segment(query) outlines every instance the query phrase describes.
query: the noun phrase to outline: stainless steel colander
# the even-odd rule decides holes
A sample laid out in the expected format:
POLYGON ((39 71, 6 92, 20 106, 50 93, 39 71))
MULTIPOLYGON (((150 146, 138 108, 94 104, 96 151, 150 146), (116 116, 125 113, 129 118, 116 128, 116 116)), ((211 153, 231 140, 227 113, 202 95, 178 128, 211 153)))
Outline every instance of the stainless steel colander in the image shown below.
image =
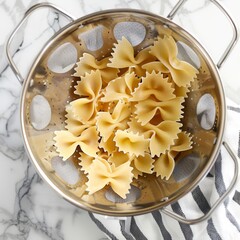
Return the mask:
POLYGON ((227 144, 222 140, 226 115, 224 94, 218 70, 235 44, 237 36, 236 28, 231 18, 218 2, 212 0, 227 17, 233 27, 233 37, 229 45, 216 66, 202 46, 185 30, 171 21, 175 14, 185 1, 179 1, 167 18, 161 17, 144 11, 124 9, 101 11, 75 20, 63 11, 50 4, 38 4, 29 9, 24 18, 11 35, 7 44, 7 54, 10 65, 23 86, 21 101, 21 124, 24 142, 25 146, 30 158, 40 174, 49 184, 54 189, 70 202, 89 211, 112 216, 128 216, 146 213, 158 209, 180 221, 187 223, 196 223, 209 217, 213 210, 223 201, 235 184, 238 172, 237 159, 227 144), (100 191, 89 197, 85 195, 85 189, 83 185, 85 178, 78 169, 77 153, 64 163, 58 156, 53 144, 53 134, 55 130, 64 129, 65 113, 65 105, 74 99, 73 87, 76 80, 72 76, 74 72, 73 68, 83 53, 87 52, 95 56, 98 60, 110 55, 113 44, 124 35, 133 45, 136 53, 142 49, 152 44, 155 39, 163 33, 173 37, 177 44, 179 52, 178 57, 194 65, 200 71, 197 79, 192 85, 185 106, 183 124, 183 128, 193 135, 193 149, 183 156, 176 162, 176 166, 171 178, 167 180, 163 180, 154 176, 142 177, 133 182, 130 192, 125 200, 116 195, 108 188, 100 191), (235 168, 232 181, 228 189, 216 202, 207 214, 197 219, 185 219, 165 209, 165 207, 181 198, 196 187, 212 167, 222 144, 225 146, 235 164, 235 168), (10 52, 11 43, 22 25, 32 12, 43 7, 48 7, 65 16, 71 22, 52 37, 44 47, 34 62, 26 79, 24 80, 12 59, 10 52))

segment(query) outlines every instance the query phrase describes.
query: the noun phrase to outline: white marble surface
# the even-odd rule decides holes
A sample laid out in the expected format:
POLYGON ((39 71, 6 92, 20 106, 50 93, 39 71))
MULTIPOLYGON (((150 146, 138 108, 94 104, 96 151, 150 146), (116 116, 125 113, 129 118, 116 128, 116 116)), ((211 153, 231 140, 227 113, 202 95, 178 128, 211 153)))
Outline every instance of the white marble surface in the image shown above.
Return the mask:
MULTIPOLYGON (((0 0, 0 114, 0 236, 0 240, 11 239, 28 239, 32 240, 49 239, 58 240, 62 239, 71 240, 78 239, 91 240, 107 238, 95 225, 91 220, 88 213, 71 205, 60 197, 44 182, 39 177, 26 155, 20 131, 19 104, 21 93, 21 87, 7 63, 5 55, 5 44, 9 35, 29 7, 42 1, 36 0, 0 0)), ((174 20, 192 33, 207 49, 216 62, 230 39, 231 31, 227 22, 219 11, 207 0, 189 0, 174 20)), ((58 21, 55 16, 44 11, 39 15, 33 16, 25 29, 21 46, 14 58, 24 76, 27 74, 28 68, 37 52, 46 40, 63 25, 63 21, 58 21)), ((166 16, 172 7, 177 1, 173 0, 89 0, 49 0, 77 18, 95 11, 113 8, 134 8, 147 10, 161 15, 166 16)), ((220 71, 227 97, 239 104, 240 76, 239 66, 240 62, 240 41, 220 71)), ((220 1, 228 10, 240 28, 240 2, 235 0, 222 0, 220 1)))

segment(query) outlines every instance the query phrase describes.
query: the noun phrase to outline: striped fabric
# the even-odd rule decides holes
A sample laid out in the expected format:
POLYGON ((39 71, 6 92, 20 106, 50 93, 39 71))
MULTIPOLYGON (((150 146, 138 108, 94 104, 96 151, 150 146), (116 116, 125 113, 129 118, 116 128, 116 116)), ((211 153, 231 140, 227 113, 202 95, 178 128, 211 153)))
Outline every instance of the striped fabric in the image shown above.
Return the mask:
MULTIPOLYGON (((212 215, 208 220, 194 225, 189 225, 180 223, 158 211, 143 215, 124 219, 118 219, 106 218, 100 215, 89 213, 91 218, 99 228, 106 234, 109 239, 146 240, 157 240, 161 239, 168 240, 194 239, 195 240, 202 239, 206 240, 210 239, 215 240, 236 240, 240 239, 240 181, 239 179, 234 189, 224 202, 212 215)), ((178 214, 186 217, 190 219, 195 218, 209 211, 213 203, 224 193, 232 178, 233 172, 233 163, 225 149, 222 148, 213 168, 210 172, 191 193, 189 193, 177 202, 167 208, 178 214)), ((227 99, 227 122, 224 135, 225 141, 229 143, 233 150, 240 158, 240 107, 227 99)))

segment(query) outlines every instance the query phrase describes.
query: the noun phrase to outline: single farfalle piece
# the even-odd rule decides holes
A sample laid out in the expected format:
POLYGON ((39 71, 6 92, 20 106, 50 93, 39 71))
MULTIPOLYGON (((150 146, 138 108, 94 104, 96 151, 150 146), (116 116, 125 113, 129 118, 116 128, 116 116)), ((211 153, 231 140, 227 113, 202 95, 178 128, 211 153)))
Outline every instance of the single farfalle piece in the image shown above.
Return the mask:
POLYGON ((145 75, 145 70, 140 67, 148 61, 152 61, 157 58, 150 54, 149 53, 150 48, 143 49, 143 50, 138 53, 135 58, 135 56, 134 49, 130 42, 124 37, 120 40, 119 40, 113 49, 112 58, 108 59, 111 61, 107 65, 108 67, 113 68, 120 69, 129 68, 133 68, 135 71, 137 75, 141 76, 145 75))
POLYGON ((136 111, 135 111, 137 119, 141 122, 142 126, 153 120, 159 123, 164 120, 178 121, 182 118, 183 110, 182 112, 183 107, 182 103, 183 104, 185 100, 183 97, 179 97, 164 101, 156 101, 156 99, 152 99, 150 98, 143 101, 138 102, 135 106, 136 107, 136 111), (158 118, 159 119, 154 119, 154 118, 158 118))
POLYGON ((107 64, 107 66, 111 68, 115 68, 120 69, 134 66, 135 64, 134 50, 130 42, 124 37, 120 40, 118 40, 117 44, 114 44, 113 52, 112 54, 112 58, 110 58, 110 63, 107 64))
POLYGON ((145 153, 145 155, 143 156, 134 157, 133 161, 134 165, 133 165, 135 169, 142 173, 144 173, 151 174, 153 171, 154 164, 153 166, 154 161, 149 153, 145 153))
POLYGON ((92 71, 90 74, 86 74, 77 84, 76 89, 74 93, 80 96, 80 98, 73 101, 70 104, 72 108, 73 115, 75 116, 77 120, 82 121, 80 122, 85 123, 91 119, 92 119, 96 112, 96 107, 98 99, 100 96, 100 91, 102 87, 102 81, 100 72, 97 69, 96 71, 92 71))
POLYGON ((101 137, 102 137, 104 142, 105 142, 109 139, 113 132, 117 129, 125 129, 127 126, 127 122, 129 117, 131 113, 131 109, 129 107, 125 102, 121 101, 119 101, 111 114, 108 112, 98 112, 96 125, 101 137))
POLYGON ((144 134, 145 138, 149 139, 149 144, 150 152, 152 157, 157 156, 159 156, 169 150, 171 146, 178 137, 178 135, 181 131, 182 124, 174 121, 165 120, 167 121, 162 121, 161 123, 156 126, 149 123, 144 126, 145 131, 144 134))
POLYGON ((173 80, 179 87, 184 86, 190 85, 190 84, 197 76, 199 72, 195 67, 188 63, 184 61, 179 60, 177 57, 178 51, 176 43, 173 38, 173 37, 164 35, 166 36, 162 37, 164 38, 158 37, 158 40, 154 42, 154 45, 150 47, 150 53, 154 56, 168 69, 171 74, 173 80))
POLYGON ((148 151, 149 144, 149 140, 144 138, 144 136, 136 133, 130 132, 127 130, 117 130, 115 134, 114 141, 116 142, 116 146, 120 149, 119 150, 124 152, 125 153, 133 154, 137 156, 143 156, 146 154, 144 153, 148 151))
POLYGON ((157 73, 153 71, 152 73, 147 73, 145 77, 142 78, 142 82, 139 84, 138 88, 136 88, 131 99, 131 101, 143 101, 150 98, 154 98, 157 100, 162 101, 166 101, 171 99, 175 97, 174 93, 174 88, 173 88, 171 83, 168 82, 168 80, 162 77, 161 73, 157 73))
POLYGON ((99 139, 97 131, 95 126, 93 126, 86 129, 82 132, 80 136, 76 136, 71 133, 71 132, 64 130, 59 131, 55 131, 55 136, 54 138, 56 149, 59 154, 59 156, 63 158, 63 160, 66 160, 74 154, 77 147, 79 145, 82 151, 90 156, 96 156, 96 154, 98 150, 98 139, 99 139))
POLYGON ((128 123, 129 129, 129 131, 136 133, 140 133, 142 136, 143 134, 146 139, 149 139, 149 145, 150 153, 152 157, 159 156, 169 150, 170 148, 178 137, 178 135, 181 131, 182 124, 178 122, 174 121, 167 120, 163 121, 156 125, 149 123, 145 125, 141 125, 141 123, 137 120, 136 116, 133 116, 128 123))
POLYGON ((125 101, 128 101, 130 97, 131 97, 134 90, 138 85, 140 81, 140 79, 136 77, 135 73, 133 72, 127 72, 126 74, 120 77, 115 79, 109 83, 104 92, 104 97, 100 98, 102 102, 106 102, 117 101, 121 99, 125 101))
POLYGON ((87 191, 88 191, 90 195, 100 190, 106 186, 106 185, 110 185, 114 192, 124 199, 129 191, 131 182, 132 182, 133 176, 132 171, 132 167, 130 166, 130 162, 126 162, 116 167, 114 164, 111 164, 107 161, 103 159, 95 159, 92 163, 89 172, 87 176, 88 178, 87 187, 87 191))
POLYGON ((146 135, 150 135, 150 142, 149 146, 150 148, 151 156, 159 156, 167 151, 177 138, 178 133, 182 131, 181 130, 182 124, 174 121, 164 121, 160 123, 160 124, 156 126, 149 124, 148 125, 149 130, 145 132, 146 135))
POLYGON ((79 60, 75 69, 75 73, 72 75, 76 77, 81 77, 85 76, 86 73, 89 73, 94 70, 99 70, 100 73, 103 81, 106 83, 117 77, 118 69, 114 68, 110 68, 106 66, 109 62, 109 58, 105 58, 99 61, 93 56, 92 55, 88 53, 84 53, 82 57, 79 60))
POLYGON ((179 153, 189 150, 192 148, 192 143, 190 134, 186 132, 179 132, 178 137, 175 141, 174 145, 171 146, 169 151, 168 151, 155 160, 154 165, 154 172, 156 172, 156 177, 161 176, 162 179, 165 178, 168 180, 172 174, 173 171, 175 166, 175 159, 174 159, 178 154, 179 153))
POLYGON ((72 106, 67 104, 66 109, 67 114, 65 115, 66 119, 66 121, 65 119, 66 124, 65 128, 74 135, 77 136, 79 136, 85 129, 91 127, 89 126, 94 126, 96 122, 96 120, 94 119, 86 124, 84 124, 75 117, 73 112, 72 110, 72 106))

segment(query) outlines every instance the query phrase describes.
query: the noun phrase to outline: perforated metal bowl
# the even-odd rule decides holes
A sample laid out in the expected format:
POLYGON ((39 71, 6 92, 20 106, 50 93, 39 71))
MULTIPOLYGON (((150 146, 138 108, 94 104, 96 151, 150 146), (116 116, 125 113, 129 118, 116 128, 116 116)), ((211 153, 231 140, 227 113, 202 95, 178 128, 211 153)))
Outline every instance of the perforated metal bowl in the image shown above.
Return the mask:
MULTIPOLYGON (((232 40, 217 66, 213 62, 206 51, 190 34, 170 20, 176 13, 184 1, 180 1, 166 19, 162 17, 143 11, 135 10, 111 10, 98 12, 75 20, 61 10, 49 4, 42 4, 36 5, 29 10, 22 21, 10 37, 7 46, 7 53, 11 67, 23 86, 21 101, 21 125, 25 146, 30 158, 40 174, 49 184, 54 189, 70 202, 86 210, 106 215, 123 216, 142 214, 159 209, 181 221, 188 223, 195 223, 210 216, 205 214, 201 219, 188 221, 167 211, 164 207, 180 199, 195 187, 210 170, 214 163, 221 146, 225 121, 225 103, 223 90, 217 67, 220 67, 236 41, 236 29, 230 17, 217 2, 213 1, 226 15, 234 28, 234 35, 232 40), (64 129, 65 113, 65 105, 74 98, 73 87, 75 80, 72 76, 74 66, 83 53, 87 52, 95 56, 98 60, 110 55, 111 49, 116 40, 124 35, 134 45, 135 53, 152 44, 155 39, 163 33, 173 37, 177 43, 179 51, 178 57, 193 64, 199 71, 197 79, 193 82, 186 102, 182 128, 193 134, 193 149, 176 161, 176 166, 172 176, 168 181, 155 176, 141 177, 133 182, 130 192, 125 200, 117 196, 110 188, 106 188, 89 197, 84 194, 85 190, 83 184, 85 177, 78 169, 77 154, 71 157, 68 161, 64 162, 59 158, 53 145, 53 134, 55 130, 64 129), (10 45, 20 27, 32 12, 41 7, 49 7, 67 17, 72 22, 53 36, 45 46, 34 62, 27 78, 23 80, 9 52, 10 45)), ((235 162, 235 172, 232 182, 227 191, 214 205, 213 209, 225 198, 235 183, 237 175, 237 159, 225 142, 224 144, 235 162)))

